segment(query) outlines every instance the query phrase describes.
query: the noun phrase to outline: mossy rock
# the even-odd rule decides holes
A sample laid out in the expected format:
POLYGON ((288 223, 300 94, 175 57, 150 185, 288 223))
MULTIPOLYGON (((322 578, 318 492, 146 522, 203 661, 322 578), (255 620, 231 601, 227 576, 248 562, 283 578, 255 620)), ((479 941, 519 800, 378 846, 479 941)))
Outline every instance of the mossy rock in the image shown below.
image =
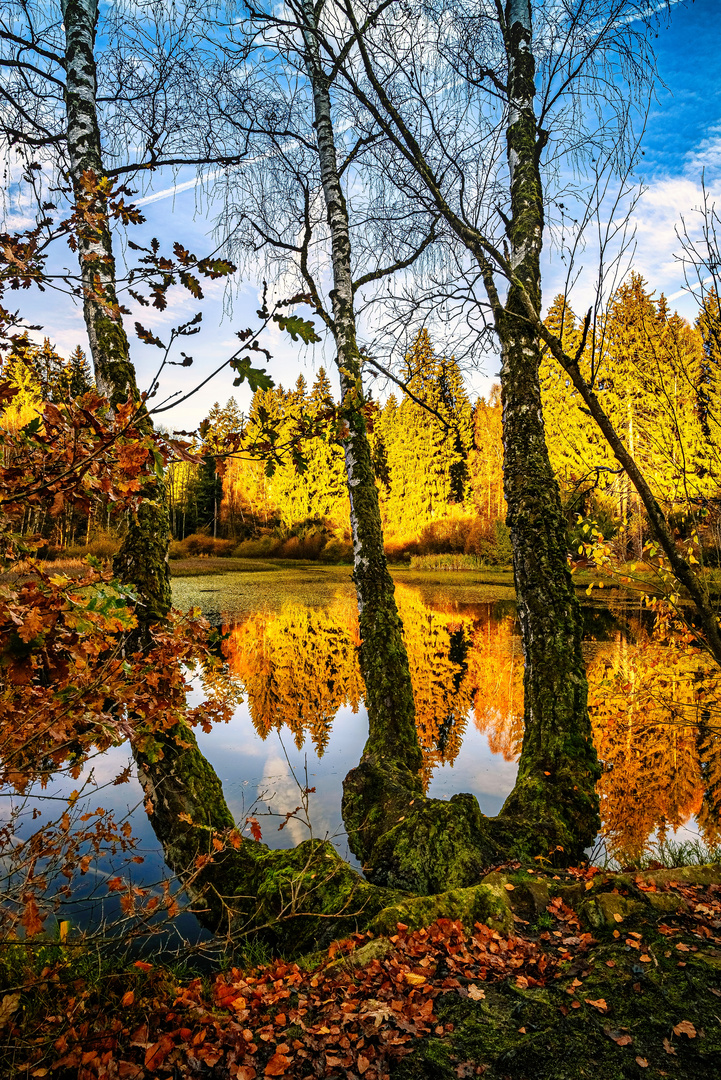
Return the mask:
POLYGON ((464 888, 480 882, 485 867, 498 855, 476 798, 468 794, 456 794, 448 802, 420 797, 415 799, 398 821, 377 839, 369 855, 368 878, 377 884, 424 894, 437 894, 450 888, 464 888))
POLYGON ((510 905, 500 890, 485 884, 480 884, 469 888, 451 890, 427 896, 408 897, 384 909, 370 924, 371 931, 381 934, 391 934, 395 932, 398 923, 406 924, 410 929, 420 929, 428 926, 440 919, 448 919, 461 922, 467 930, 472 930, 474 923, 481 922, 507 935, 513 932, 513 920, 510 905))

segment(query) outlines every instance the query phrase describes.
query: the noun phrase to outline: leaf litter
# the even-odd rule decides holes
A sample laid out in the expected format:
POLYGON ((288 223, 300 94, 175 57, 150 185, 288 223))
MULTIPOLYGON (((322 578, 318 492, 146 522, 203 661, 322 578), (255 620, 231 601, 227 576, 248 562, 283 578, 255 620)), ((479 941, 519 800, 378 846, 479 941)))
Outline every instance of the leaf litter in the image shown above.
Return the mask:
MULTIPOLYGON (((374 936, 360 933, 332 945, 321 963, 309 970, 292 961, 280 960, 249 970, 232 969, 207 980, 195 977, 181 987, 170 973, 141 960, 134 965, 134 989, 128 990, 129 973, 118 973, 115 1011, 76 981, 71 996, 53 1007, 59 1014, 51 1052, 39 1037, 24 1038, 26 1075, 85 1080, 148 1080, 152 1078, 228 1077, 249 1080, 283 1076, 307 1080, 328 1077, 386 1080, 400 1062, 429 1038, 453 1040, 454 1024, 442 1002, 465 999, 470 1007, 486 1011, 488 986, 502 983, 525 997, 537 988, 555 989, 560 1024, 576 1018, 584 1025, 594 1016, 598 1032, 640 1068, 703 1048, 705 1036, 696 1014, 676 1015, 652 1045, 619 1010, 613 992, 623 977, 629 993, 642 994, 650 965, 641 965, 640 949, 662 957, 670 970, 686 964, 671 947, 670 935, 699 940, 712 954, 721 925, 721 886, 703 889, 671 881, 664 888, 679 897, 679 911, 644 932, 628 931, 625 941, 613 940, 608 929, 596 937, 582 930, 578 914, 559 897, 552 897, 545 911, 554 919, 554 930, 546 929, 536 937, 506 936, 478 922, 470 933, 459 923, 443 918, 424 930, 411 930, 401 922, 388 940, 389 950, 364 964, 354 957, 374 936), (593 974, 604 979, 604 996, 598 996, 593 974), (607 948, 614 949, 615 960, 607 960, 607 948)), ((22 1036, 19 995, 3 999, 6 1035, 22 1036)), ((461 1060, 455 1070, 458 1076, 479 1076, 489 1064, 461 1060)), ((527 1021, 513 1027, 517 1039, 533 1035, 527 1021)))

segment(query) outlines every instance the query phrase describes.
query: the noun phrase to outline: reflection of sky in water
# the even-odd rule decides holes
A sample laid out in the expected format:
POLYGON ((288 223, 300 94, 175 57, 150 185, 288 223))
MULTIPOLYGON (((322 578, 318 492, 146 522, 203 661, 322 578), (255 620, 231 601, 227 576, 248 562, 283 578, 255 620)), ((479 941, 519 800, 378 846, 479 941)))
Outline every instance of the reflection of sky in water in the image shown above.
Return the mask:
MULTIPOLYGON (((269 809, 282 817, 301 803, 299 786, 305 786, 305 770, 307 764, 308 786, 318 789, 308 797, 313 836, 331 839, 343 856, 357 865, 347 846, 341 815, 342 782, 347 772, 359 762, 367 734, 367 714, 362 706, 355 715, 349 707, 341 708, 334 719, 331 738, 323 756, 319 758, 309 738, 301 750, 297 749, 290 733, 273 731, 263 741, 254 729, 246 704, 239 708, 230 724, 218 726, 208 734, 198 732, 198 745, 220 777, 231 813, 242 823, 251 812, 258 817, 263 833, 263 840, 272 847, 286 847, 300 842, 310 835, 306 826, 293 818, 279 833, 277 820, 262 814, 269 809)), ((435 770, 429 790, 431 796, 444 800, 459 791, 470 792, 478 797, 482 811, 489 816, 497 813, 515 781, 516 764, 491 753, 487 737, 469 723, 461 751, 454 765, 441 765, 435 770)))

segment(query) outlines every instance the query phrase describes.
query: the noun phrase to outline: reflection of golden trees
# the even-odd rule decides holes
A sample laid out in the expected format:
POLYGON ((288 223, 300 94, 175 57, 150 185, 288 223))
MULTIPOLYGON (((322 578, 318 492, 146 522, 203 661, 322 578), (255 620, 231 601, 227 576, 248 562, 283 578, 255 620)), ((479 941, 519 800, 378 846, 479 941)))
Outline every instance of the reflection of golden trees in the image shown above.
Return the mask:
MULTIPOLYGON (((682 641, 667 643, 650 639, 639 629, 637 642, 631 643, 619 631, 614 642, 599 644, 588 665, 590 710, 598 754, 607 767, 598 785, 608 850, 625 862, 637 858, 655 830, 662 836, 696 813, 701 833, 711 844, 721 840, 721 709, 721 680, 707 671, 705 657, 682 641)), ((514 616, 490 605, 473 607, 472 614, 426 603, 418 590, 399 584, 396 595, 405 630, 426 786, 438 764, 456 761, 471 712, 477 728, 487 735, 490 750, 511 761, 520 753, 523 731, 523 659, 514 643, 514 616)), ((225 648, 232 671, 243 682, 253 722, 261 737, 286 725, 300 748, 308 735, 320 755, 327 745, 335 713, 347 704, 356 711, 364 693, 357 658, 358 632, 355 603, 341 596, 321 610, 287 602, 278 612, 260 612, 231 626, 225 648)))
MULTIPOLYGON (((243 681, 254 726, 263 739, 273 728, 289 727, 299 748, 308 733, 319 755, 327 745, 335 712, 346 704, 356 710, 364 692, 357 659, 358 627, 354 603, 348 599, 336 599, 327 609, 311 609, 287 602, 279 612, 262 612, 231 624, 224 649, 233 673, 243 681)), ((424 755, 424 777, 427 784, 436 765, 454 761, 461 746, 471 702, 471 691, 466 672, 466 656, 473 623, 471 618, 435 611, 423 603, 417 590, 399 585, 396 594, 404 626, 416 706, 418 733, 424 755)))
POLYGON ((445 762, 453 764, 461 747, 471 703, 471 686, 468 674, 468 653, 473 621, 470 617, 435 610, 424 603, 418 590, 399 585, 396 589, 396 597, 403 624, 416 709, 416 723, 424 761, 423 779, 427 788, 434 768, 445 762))
POLYGON ((349 704, 355 712, 362 697, 362 684, 356 656, 357 620, 354 607, 349 600, 336 599, 327 609, 310 609, 300 604, 286 603, 279 612, 261 612, 231 626, 224 648, 232 670, 244 683, 253 724, 263 739, 273 729, 288 726, 299 749, 308 733, 317 752, 321 755, 327 744, 333 719, 338 709, 349 704))
POLYGON ((488 617, 474 630, 469 658, 469 678, 473 689, 474 719, 477 728, 487 736, 491 753, 501 753, 506 761, 514 760, 520 752, 523 734, 523 658, 520 651, 514 651, 515 615, 509 614, 494 620, 489 607, 488 617))
POLYGON ((721 778, 721 765, 718 735, 703 735, 697 724, 702 720, 701 707, 708 696, 718 697, 719 679, 709 671, 705 656, 682 642, 663 643, 641 636, 637 643, 631 645, 619 635, 615 648, 600 655, 589 665, 589 703, 598 754, 607 767, 599 783, 604 831, 609 850, 624 862, 638 857, 655 829, 662 839, 671 828, 675 829, 696 812, 703 835, 712 842, 718 829, 718 809, 701 814, 704 781, 703 771, 721 778))

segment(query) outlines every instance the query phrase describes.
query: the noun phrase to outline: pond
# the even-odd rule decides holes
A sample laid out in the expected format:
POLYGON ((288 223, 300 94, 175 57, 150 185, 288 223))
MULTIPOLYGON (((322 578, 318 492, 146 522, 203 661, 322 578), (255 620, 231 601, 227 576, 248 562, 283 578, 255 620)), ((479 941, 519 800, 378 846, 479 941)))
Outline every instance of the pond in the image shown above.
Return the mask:
MULTIPOLYGON (((311 835, 331 839, 343 856, 357 865, 348 849, 340 811, 343 777, 359 760, 368 731, 357 655, 358 635, 355 596, 348 567, 276 567, 265 571, 175 579, 174 603, 181 608, 197 606, 225 632, 224 651, 229 668, 242 684, 244 699, 230 723, 198 734, 198 745, 220 777, 228 806, 241 827, 249 816, 258 819, 265 842, 274 847, 292 846, 311 835)), ((623 864, 638 858, 654 842, 667 837, 716 844, 721 830, 721 747, 717 705, 719 686, 700 655, 684 645, 654 640, 648 611, 641 601, 616 596, 605 603, 585 602, 585 649, 594 735, 604 770, 600 785, 605 851, 623 864)), ((523 733, 523 664, 510 577, 502 574, 418 574, 394 573, 411 669, 427 792, 438 799, 471 791, 487 816, 496 814, 513 786, 523 733)), ((162 854, 144 810, 139 782, 112 784, 128 763, 128 751, 119 746, 94 761, 76 786, 86 785, 82 796, 129 820, 145 861, 131 866, 135 882, 158 889, 163 870, 162 854)), ((74 895, 71 912, 77 918, 100 879, 116 874, 124 858, 106 859, 74 895)), ((192 915, 177 925, 180 932, 192 932, 192 915)))

